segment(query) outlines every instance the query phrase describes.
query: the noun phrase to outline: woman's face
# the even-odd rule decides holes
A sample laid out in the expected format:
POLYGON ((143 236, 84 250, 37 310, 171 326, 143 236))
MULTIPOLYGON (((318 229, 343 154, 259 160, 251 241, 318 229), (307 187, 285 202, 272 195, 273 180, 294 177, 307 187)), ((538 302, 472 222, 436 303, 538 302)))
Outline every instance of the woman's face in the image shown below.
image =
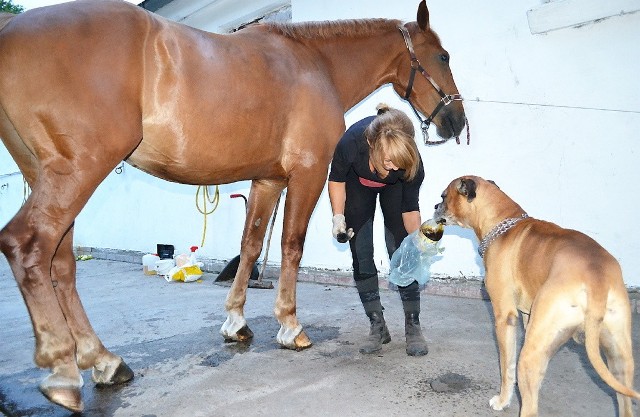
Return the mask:
POLYGON ((399 168, 389 159, 388 155, 385 154, 383 160, 383 164, 384 168, 388 171, 397 171, 399 168))

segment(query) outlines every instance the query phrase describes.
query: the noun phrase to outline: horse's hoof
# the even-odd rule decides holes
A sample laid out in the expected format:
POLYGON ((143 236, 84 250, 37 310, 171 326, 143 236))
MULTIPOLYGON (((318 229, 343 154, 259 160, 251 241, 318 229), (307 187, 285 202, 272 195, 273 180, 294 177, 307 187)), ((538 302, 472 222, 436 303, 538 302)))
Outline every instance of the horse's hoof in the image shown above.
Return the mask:
POLYGON ((300 351, 305 349, 311 346, 312 344, 310 340, 302 329, 302 325, 298 325, 296 328, 291 329, 286 327, 282 325, 279 331, 276 339, 281 346, 288 349, 300 351))
POLYGON ((79 388, 69 387, 46 387, 40 386, 39 388, 41 392, 48 400, 69 410, 78 413, 83 411, 84 407, 81 396, 81 391, 79 388))
POLYGON ((222 333, 226 343, 235 342, 248 342, 253 339, 254 334, 246 324, 238 330, 235 334, 231 335, 226 334, 222 333))
POLYGON ((111 384, 120 384, 125 383, 131 381, 134 377, 134 373, 132 369, 123 361, 122 361, 116 370, 114 374, 111 379, 111 384))
POLYGON ((114 357, 114 360, 110 362, 105 362, 99 366, 94 366, 92 373, 92 379, 96 384, 98 386, 108 386, 116 384, 121 384, 129 381, 134 378, 134 373, 130 367, 119 357, 114 357), (116 360, 118 360, 117 365, 116 364, 116 360))
POLYGON ((253 333, 249 328, 244 317, 236 312, 230 312, 226 320, 221 327, 220 332, 223 336, 226 342, 249 342, 253 337, 253 333))
POLYGON ((312 346, 312 342, 303 330, 294 340, 295 348, 295 350, 300 351, 308 348, 312 346))

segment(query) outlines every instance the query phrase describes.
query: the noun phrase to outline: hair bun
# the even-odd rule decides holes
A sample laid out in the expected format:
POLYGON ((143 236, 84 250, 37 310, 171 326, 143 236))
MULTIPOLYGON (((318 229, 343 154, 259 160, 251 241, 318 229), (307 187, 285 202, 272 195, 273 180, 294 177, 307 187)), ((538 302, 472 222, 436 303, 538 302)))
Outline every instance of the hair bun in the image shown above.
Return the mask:
POLYGON ((380 115, 390 110, 391 108, 388 104, 384 103, 381 103, 376 106, 377 114, 380 115))

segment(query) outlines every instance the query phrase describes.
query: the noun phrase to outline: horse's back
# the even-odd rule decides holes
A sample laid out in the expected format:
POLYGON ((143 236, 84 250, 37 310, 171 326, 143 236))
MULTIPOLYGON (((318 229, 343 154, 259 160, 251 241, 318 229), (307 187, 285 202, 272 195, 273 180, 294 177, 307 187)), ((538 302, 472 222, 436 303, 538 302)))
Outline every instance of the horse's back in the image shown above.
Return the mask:
POLYGON ((190 183, 223 183, 262 176, 283 178, 299 158, 283 163, 282 156, 293 146, 299 154, 311 152, 327 163, 334 143, 308 140, 310 134, 321 135, 320 129, 339 132, 343 108, 336 107, 335 89, 310 50, 286 37, 261 28, 246 29, 231 35, 212 34, 169 21, 126 2, 106 0, 102 1, 79 1, 31 10, 13 18, 0 34, 0 106, 25 144, 39 161, 52 154, 78 156, 83 152, 100 152, 100 157, 110 161, 129 157, 129 162, 154 175, 174 181, 190 183), (314 113, 307 110, 314 102, 325 106, 314 113), (328 126, 328 120, 338 120, 337 126, 328 126), (62 133, 53 139, 52 132, 62 133))

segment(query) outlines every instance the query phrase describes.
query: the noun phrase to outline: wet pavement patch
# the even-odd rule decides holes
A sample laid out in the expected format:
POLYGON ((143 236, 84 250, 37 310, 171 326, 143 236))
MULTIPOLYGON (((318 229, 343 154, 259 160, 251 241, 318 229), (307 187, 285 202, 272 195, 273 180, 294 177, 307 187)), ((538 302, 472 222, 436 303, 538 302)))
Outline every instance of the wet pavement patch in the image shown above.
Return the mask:
POLYGON ((471 380, 465 376, 456 373, 448 372, 433 379, 428 381, 429 385, 433 391, 440 393, 444 393, 459 392, 471 388, 471 380))
MULTIPOLYGON (((247 324, 253 332, 254 336, 250 342, 233 342, 225 343, 223 348, 211 353, 204 358, 200 364, 201 366, 215 367, 219 366, 232 359, 235 355, 249 352, 258 353, 263 353, 281 348, 276 339, 280 326, 275 318, 268 316, 263 316, 252 318, 247 320, 247 324)), ((314 344, 318 344, 329 340, 333 340, 339 338, 339 328, 331 326, 318 326, 310 325, 304 327, 304 330, 314 344)))
MULTIPOLYGON (((109 416, 128 405, 128 397, 135 394, 137 386, 139 390, 142 379, 147 372, 165 363, 180 362, 185 355, 201 356, 200 366, 219 367, 237 355, 249 352, 260 353, 281 349, 275 338, 280 327, 274 316, 262 316, 248 319, 248 323, 254 333, 254 338, 251 343, 224 343, 218 326, 205 327, 195 332, 177 335, 113 348, 113 352, 122 356, 125 361, 135 371, 135 379, 129 383, 113 386, 96 386, 91 380, 90 371, 82 372, 86 382, 81 391, 86 410, 81 414, 74 414, 48 401, 38 390, 38 384, 49 372, 35 367, 18 373, 0 376, 0 415, 11 417, 32 417, 109 416), (126 387, 133 387, 133 389, 122 390, 126 387)), ((310 325, 303 328, 315 345, 340 338, 339 327, 310 325)), ((179 374, 187 371, 175 369, 179 374)))
POLYGON ((82 395, 85 406, 84 413, 73 413, 48 401, 38 390, 38 384, 47 375, 48 371, 35 368, 14 374, 0 377, 0 414, 9 417, 65 417, 88 416, 109 416, 114 414, 117 409, 125 406, 124 399, 121 395, 121 389, 128 384, 99 388, 92 383, 86 373, 82 376, 90 381, 82 387, 82 395))

